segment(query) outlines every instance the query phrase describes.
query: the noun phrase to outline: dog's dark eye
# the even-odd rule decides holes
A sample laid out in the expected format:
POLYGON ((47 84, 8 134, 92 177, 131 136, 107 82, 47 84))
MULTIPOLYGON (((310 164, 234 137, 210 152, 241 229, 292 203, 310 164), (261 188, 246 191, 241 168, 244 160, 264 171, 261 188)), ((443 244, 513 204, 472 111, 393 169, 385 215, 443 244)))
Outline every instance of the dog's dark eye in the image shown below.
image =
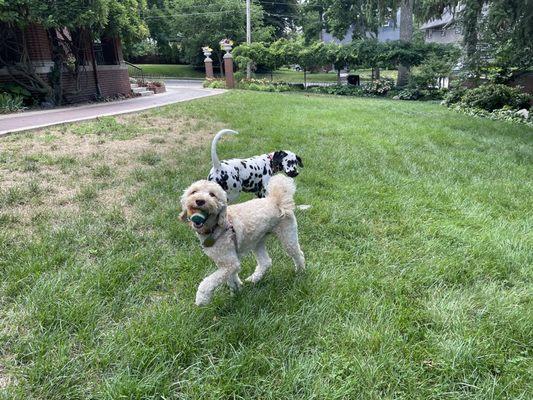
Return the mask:
POLYGON ((210 192, 209 195, 212 197, 216 198, 216 195, 214 193, 210 192))
POLYGON ((191 195, 193 195, 198 192, 195 190, 191 192, 191 195))

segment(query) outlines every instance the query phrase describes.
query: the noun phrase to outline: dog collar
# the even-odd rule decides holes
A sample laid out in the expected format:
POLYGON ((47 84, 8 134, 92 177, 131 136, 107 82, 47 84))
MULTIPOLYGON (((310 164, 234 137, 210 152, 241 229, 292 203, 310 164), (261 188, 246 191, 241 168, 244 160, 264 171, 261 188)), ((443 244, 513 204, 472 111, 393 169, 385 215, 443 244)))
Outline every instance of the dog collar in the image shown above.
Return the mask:
POLYGON ((229 230, 233 231, 232 232, 232 235, 235 246, 237 247, 236 237, 234 228, 230 221, 226 221, 224 228, 220 229, 217 234, 217 229, 215 228, 212 230, 202 242, 202 246, 208 248, 213 246, 220 237, 224 233, 229 230))

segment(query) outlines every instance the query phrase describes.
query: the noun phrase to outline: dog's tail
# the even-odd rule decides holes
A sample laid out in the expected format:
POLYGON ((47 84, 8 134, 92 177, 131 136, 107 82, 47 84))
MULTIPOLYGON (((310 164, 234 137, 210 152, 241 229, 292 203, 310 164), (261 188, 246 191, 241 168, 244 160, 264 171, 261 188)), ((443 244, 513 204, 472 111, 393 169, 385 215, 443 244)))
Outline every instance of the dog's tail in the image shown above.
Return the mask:
POLYGON ((221 137, 227 134, 237 134, 238 132, 228 129, 223 129, 218 132, 215 136, 212 142, 211 147, 211 155, 213 167, 216 169, 219 169, 221 165, 217 155, 216 148, 217 144, 221 137))
POLYGON ((266 197, 274 200, 275 203, 278 207, 282 216, 293 212, 295 207, 294 199, 293 199, 296 189, 296 187, 293 179, 279 173, 271 178, 268 184, 266 197))

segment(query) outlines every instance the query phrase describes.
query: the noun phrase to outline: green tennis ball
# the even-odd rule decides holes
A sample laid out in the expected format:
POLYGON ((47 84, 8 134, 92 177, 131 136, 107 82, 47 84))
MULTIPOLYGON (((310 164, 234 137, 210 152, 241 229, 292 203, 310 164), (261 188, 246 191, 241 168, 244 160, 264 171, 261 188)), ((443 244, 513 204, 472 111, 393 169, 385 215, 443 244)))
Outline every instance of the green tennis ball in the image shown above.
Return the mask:
POLYGON ((195 213, 191 215, 190 220, 195 223, 198 224, 204 223, 207 218, 206 217, 204 214, 199 212, 195 212, 195 213))

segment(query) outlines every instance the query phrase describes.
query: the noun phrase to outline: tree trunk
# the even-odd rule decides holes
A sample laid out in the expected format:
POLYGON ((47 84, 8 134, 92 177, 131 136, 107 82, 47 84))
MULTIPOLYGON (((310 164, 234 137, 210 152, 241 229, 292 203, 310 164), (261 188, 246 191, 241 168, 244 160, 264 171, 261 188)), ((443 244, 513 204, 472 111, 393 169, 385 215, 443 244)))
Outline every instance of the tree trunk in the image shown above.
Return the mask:
POLYGON ((463 40, 466 54, 466 65, 469 70, 477 75, 480 59, 478 51, 478 22, 482 12, 483 2, 482 0, 469 0, 465 2, 465 7, 462 13, 464 32, 464 36, 463 40))
POLYGON ((378 67, 374 67, 376 68, 372 68, 372 80, 379 80, 380 78, 380 68, 378 67))
POLYGON ((341 85, 341 70, 339 67, 337 70, 337 81, 338 85, 341 85))
POLYGON ((307 86, 306 73, 307 72, 305 68, 304 69, 304 88, 308 87, 307 86))
POLYGON ((48 35, 50 39, 52 56, 52 60, 54 64, 50 76, 51 83, 53 94, 53 100, 55 105, 61 105, 63 96, 62 91, 62 65, 63 67, 60 44, 54 27, 48 30, 48 35))
MULTIPOLYGON (((400 8, 400 41, 410 42, 412 41, 413 31, 413 0, 402 0, 400 8)), ((409 78, 410 72, 408 66, 398 65, 398 71, 397 86, 401 87, 407 85, 409 78)))

